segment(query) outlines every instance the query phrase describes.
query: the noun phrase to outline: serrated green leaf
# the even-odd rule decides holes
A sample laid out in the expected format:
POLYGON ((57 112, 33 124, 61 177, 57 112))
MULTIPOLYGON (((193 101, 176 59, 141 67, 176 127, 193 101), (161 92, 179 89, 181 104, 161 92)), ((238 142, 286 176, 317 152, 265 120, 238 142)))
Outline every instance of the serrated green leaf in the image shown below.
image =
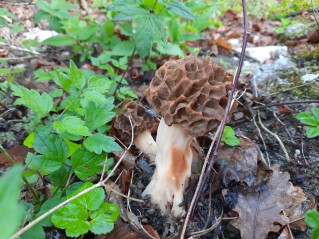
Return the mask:
POLYGON ((312 116, 307 118, 303 118, 299 119, 301 123, 311 126, 319 126, 319 122, 312 114, 312 116))
POLYGON ((40 157, 36 157, 32 160, 36 160, 37 167, 40 169, 43 174, 48 174, 53 172, 59 169, 67 159, 69 152, 68 147, 64 140, 59 137, 58 135, 47 132, 44 127, 41 127, 36 130, 35 135, 35 140, 33 144, 34 149, 39 153, 42 154, 40 157))
POLYGON ((86 83, 85 78, 83 72, 79 69, 78 68, 75 63, 71 60, 70 63, 70 70, 69 75, 70 79, 72 82, 76 87, 77 88, 81 90, 85 85, 86 83))
POLYGON ((66 232, 67 236, 73 237, 77 237, 82 234, 87 233, 91 226, 90 223, 86 220, 88 220, 88 214, 87 210, 83 207, 79 207, 78 205, 69 203, 71 204, 69 204, 61 208, 54 213, 52 217, 52 221, 55 226, 62 229, 66 229, 66 232))
POLYGON ((115 142, 113 137, 107 136, 103 134, 98 133, 91 136, 84 140, 83 144, 88 150, 97 154, 101 154, 102 152, 103 151, 107 153, 113 152, 116 151, 120 151, 123 149, 115 142))
POLYGON ((112 87, 112 86, 114 83, 115 82, 110 80, 106 77, 104 76, 100 76, 96 75, 92 77, 88 80, 88 89, 94 91, 96 91, 103 94, 103 93, 107 93, 112 87))
POLYGON ((313 116, 311 112, 302 112, 297 114, 296 113, 295 118, 299 120, 305 118, 309 118, 313 116))
POLYGON ((150 54, 151 48, 153 43, 154 29, 149 17, 142 19, 138 27, 136 35, 134 37, 136 45, 136 49, 141 58, 143 59, 150 54))
POLYGON ((91 227, 90 231, 94 233, 95 234, 105 234, 111 232, 114 228, 114 224, 110 218, 107 214, 104 214, 93 212, 91 216, 91 219, 93 220, 90 221, 91 227))
POLYGON ((115 117, 116 113, 112 111, 114 109, 114 105, 113 103, 114 99, 115 98, 111 97, 106 99, 108 100, 104 103, 97 104, 94 102, 90 102, 85 109, 85 122, 86 126, 91 130, 89 131, 93 131, 95 130, 101 126, 109 122, 115 117))
POLYGON ((179 56, 181 57, 185 55, 183 51, 182 50, 179 45, 170 43, 170 42, 165 43, 167 44, 159 44, 157 45, 157 49, 161 54, 166 55, 174 55, 179 56))
POLYGON ((100 155, 91 152, 84 148, 79 148, 71 157, 71 163, 74 167, 75 173, 82 181, 86 180, 89 178, 96 178, 97 174, 102 172, 103 168, 103 164, 105 160, 105 158, 102 154, 100 155))
MULTIPOLYGON (((72 204, 79 206, 77 207, 82 207, 86 209, 87 210, 94 211, 99 209, 103 202, 105 197, 105 193, 103 189, 100 187, 92 190, 76 199, 69 203, 72 204)), ((92 186, 94 184, 88 181, 89 182, 86 182, 78 189, 72 194, 67 196, 69 198, 75 195, 92 186)))
POLYGON ((40 95, 39 91, 34 90, 30 90, 22 86, 17 86, 13 84, 11 84, 12 93, 15 95, 21 97, 17 100, 16 100, 15 104, 22 104, 29 108, 38 113, 41 118, 46 115, 50 112, 53 106, 53 101, 51 96, 50 96, 46 93, 45 92, 40 95))
POLYGON ((135 42, 131 41, 117 41, 115 46, 113 47, 111 52, 110 53, 111 55, 120 56, 128 56, 132 55, 133 49, 134 51, 135 42))
POLYGON ((35 24, 39 24, 41 20, 45 19, 49 17, 49 14, 46 12, 41 10, 37 12, 36 12, 33 18, 33 20, 35 24))
POLYGON ((20 188, 22 185, 22 174, 23 168, 20 164, 16 166, 14 166, 3 175, 0 179, 0 209, 1 213, 0 222, 0 228, 2 228, 0 237, 4 239, 9 238, 17 231, 19 227, 22 220, 23 213, 23 209, 18 202, 20 198, 20 188))
POLYGON ((89 102, 94 102, 98 104, 99 103, 105 103, 105 105, 108 101, 106 97, 102 94, 99 92, 91 90, 86 90, 82 95, 82 97, 80 101, 83 108, 86 108, 89 102))
POLYGON ((149 14, 149 12, 139 6, 133 5, 130 6, 122 9, 121 9, 119 13, 113 19, 113 21, 117 21, 134 20, 144 18, 149 14))
POLYGON ((305 215, 305 221, 308 226, 314 228, 319 228, 319 213, 315 210, 309 210, 305 215))
POLYGON ((85 122, 83 121, 79 118, 75 116, 67 116, 63 118, 62 121, 57 121, 53 123, 54 127, 58 132, 62 133, 66 131, 72 134, 77 135, 86 136, 90 136, 91 134, 89 130, 85 125, 85 122))
POLYGON ((306 134, 308 138, 313 138, 319 136, 319 126, 314 127, 310 126, 308 126, 306 130, 306 134))
POLYGON ((39 177, 38 173, 37 173, 33 171, 24 170, 23 175, 29 183, 30 184, 36 183, 39 178, 39 177))
POLYGON ((108 203, 106 202, 102 204, 102 209, 103 213, 107 213, 110 218, 113 222, 117 221, 118 218, 120 214, 120 209, 118 205, 112 203, 108 203))
POLYGON ((317 108, 313 107, 311 110, 311 111, 313 115, 316 119, 318 122, 319 120, 319 108, 317 108))
POLYGON ((182 17, 187 19, 194 20, 194 16, 190 9, 186 7, 186 6, 179 2, 174 0, 175 1, 171 1, 173 2, 168 3, 168 10, 182 17))
POLYGON ((311 239, 319 239, 319 228, 315 228, 311 233, 311 239))
POLYGON ((71 37, 67 35, 58 35, 51 37, 41 42, 44 44, 46 44, 52 46, 58 47, 67 46, 71 46, 75 44, 76 42, 76 40, 71 37))
POLYGON ((137 0, 116 0, 106 8, 108 9, 106 10, 113 11, 120 11, 125 10, 129 6, 133 6, 138 7, 139 5, 139 1, 137 0))

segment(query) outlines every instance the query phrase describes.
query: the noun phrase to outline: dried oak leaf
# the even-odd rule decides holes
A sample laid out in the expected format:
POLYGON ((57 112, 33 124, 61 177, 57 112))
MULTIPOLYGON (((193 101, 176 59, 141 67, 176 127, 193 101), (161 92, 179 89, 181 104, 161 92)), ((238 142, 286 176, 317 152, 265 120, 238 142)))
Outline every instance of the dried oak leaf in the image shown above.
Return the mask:
POLYGON ((282 226, 279 225, 285 225, 289 222, 289 218, 281 213, 282 211, 290 207, 292 203, 292 199, 290 195, 287 195, 287 191, 290 186, 289 180, 290 176, 287 172, 283 173, 279 171, 279 165, 275 165, 271 168, 273 169, 273 174, 266 185, 266 189, 262 191, 247 193, 239 192, 238 198, 238 202, 234 210, 239 213, 239 217, 232 222, 232 225, 241 230, 241 239, 258 239, 267 238, 268 232, 278 232, 282 226))

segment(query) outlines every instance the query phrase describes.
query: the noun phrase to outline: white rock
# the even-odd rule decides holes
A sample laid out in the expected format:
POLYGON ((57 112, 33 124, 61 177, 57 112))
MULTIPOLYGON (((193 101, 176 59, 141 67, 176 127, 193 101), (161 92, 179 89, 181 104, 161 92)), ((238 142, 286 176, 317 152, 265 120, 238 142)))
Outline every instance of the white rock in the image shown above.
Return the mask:
POLYGON ((55 36, 59 34, 55 31, 43 30, 39 28, 32 28, 34 29, 30 29, 30 31, 23 34, 26 40, 35 40, 39 42, 41 42, 53 36, 55 36))
MULTIPOLYGON (((288 50, 287 46, 263 46, 261 47, 248 47, 246 50, 246 55, 261 63, 263 63, 270 59, 275 58, 273 57, 281 55, 283 56, 287 56, 288 54, 288 50)), ((241 52, 241 48, 235 48, 235 51, 240 52, 241 52)))
POLYGON ((303 76, 302 75, 301 80, 304 82, 310 82, 315 80, 319 78, 319 74, 307 74, 303 76))

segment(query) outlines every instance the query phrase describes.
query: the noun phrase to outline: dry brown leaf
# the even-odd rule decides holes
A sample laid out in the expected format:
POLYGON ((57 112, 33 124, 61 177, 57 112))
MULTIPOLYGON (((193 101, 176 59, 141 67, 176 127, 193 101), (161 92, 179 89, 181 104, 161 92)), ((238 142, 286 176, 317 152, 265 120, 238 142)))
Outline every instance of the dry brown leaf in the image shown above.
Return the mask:
MULTIPOLYGON (((244 138, 240 138, 240 147, 232 147, 224 146, 220 148, 219 155, 219 159, 217 163, 222 170, 219 171, 233 171, 237 178, 239 182, 245 182, 241 185, 252 191, 258 191, 260 187, 264 185, 267 180, 271 175, 271 170, 265 168, 261 162, 261 156, 256 144, 249 140, 244 138)), ((227 182, 222 182, 226 185, 227 185, 227 182)), ((224 179, 227 181, 227 178, 224 179)), ((230 179, 233 180, 233 178, 230 179)))
POLYGON ((239 213, 239 217, 232 222, 232 225, 240 230, 242 239, 260 239, 267 238, 268 232, 278 232, 282 226, 287 224, 289 222, 289 218, 281 213, 284 210, 290 207, 292 203, 292 199, 290 195, 287 195, 287 191, 290 186, 289 179, 290 177, 288 173, 283 173, 279 171, 279 164, 272 167, 273 174, 266 185, 266 189, 262 191, 247 193, 239 192, 238 198, 238 202, 234 210, 239 213))

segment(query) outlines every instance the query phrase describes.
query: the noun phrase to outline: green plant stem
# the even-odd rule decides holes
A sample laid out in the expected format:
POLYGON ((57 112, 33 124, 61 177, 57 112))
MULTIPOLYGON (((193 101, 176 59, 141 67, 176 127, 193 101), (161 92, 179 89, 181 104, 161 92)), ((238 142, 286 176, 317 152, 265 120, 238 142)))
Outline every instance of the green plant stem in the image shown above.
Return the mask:
MULTIPOLYGON (((22 175, 22 178, 27 187, 33 195, 37 203, 40 204, 40 200, 36 192, 30 184, 25 177, 25 176, 22 175)), ((0 150, 10 162, 13 166, 15 164, 14 160, 12 158, 3 147, 0 143, 0 150)))

